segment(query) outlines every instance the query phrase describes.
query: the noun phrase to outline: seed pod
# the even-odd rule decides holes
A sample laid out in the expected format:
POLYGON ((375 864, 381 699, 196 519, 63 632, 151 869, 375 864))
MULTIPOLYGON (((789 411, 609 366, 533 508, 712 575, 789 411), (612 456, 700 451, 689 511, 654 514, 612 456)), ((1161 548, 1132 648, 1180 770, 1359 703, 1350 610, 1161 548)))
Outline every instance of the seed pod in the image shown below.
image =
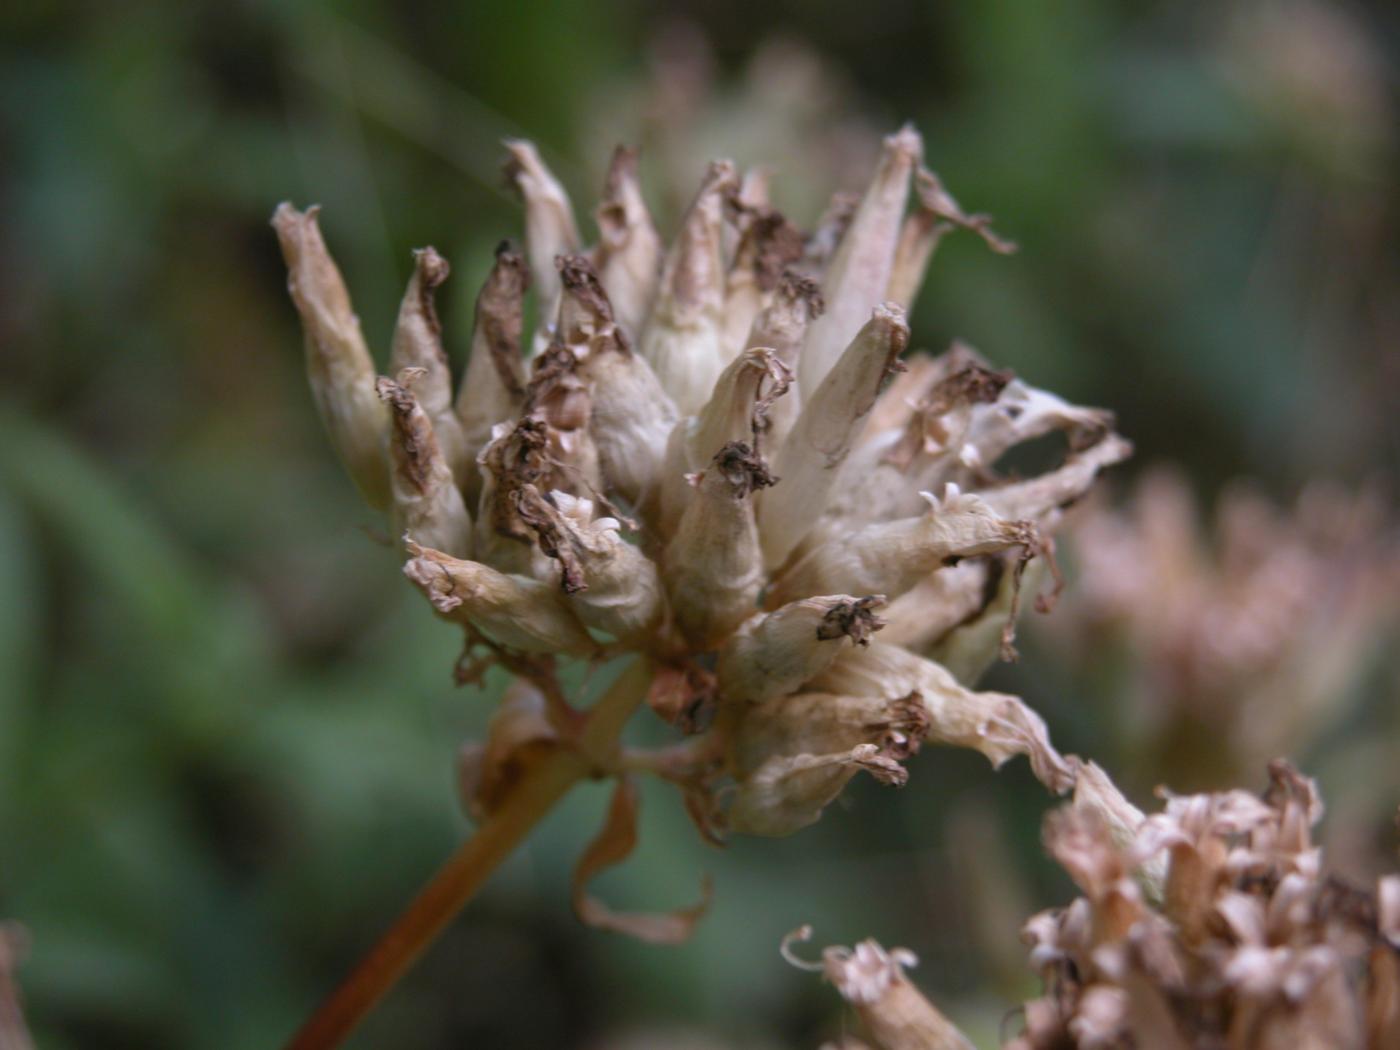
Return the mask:
POLYGON ((823 302, 819 287, 815 281, 789 269, 784 271, 769 303, 756 317, 745 341, 745 348, 768 347, 793 376, 785 396, 774 403, 769 413, 768 443, 773 450, 782 448, 798 417, 802 401, 796 380, 796 372, 799 355, 809 324, 823 312, 823 302))
POLYGON ((619 145, 614 152, 607 176, 602 200, 595 214, 599 233, 594 260, 600 281, 611 303, 616 321, 629 345, 639 337, 658 284, 664 247, 642 195, 637 172, 637 152, 619 145))
MULTIPOLYGON (((803 385, 812 391, 787 439, 775 458, 775 471, 786 483, 780 493, 761 502, 760 515, 765 563, 771 568, 780 565, 824 511, 839 471, 886 377, 898 368, 896 359, 908 343, 909 331, 901 310, 887 303, 876 308, 868 323, 861 329, 819 386, 803 385)), ((827 592, 840 592, 846 588, 829 588, 827 592)))
POLYGON ((422 590, 440 616, 448 620, 476 628, 498 644, 525 653, 562 653, 583 657, 595 656, 599 648, 573 614, 558 588, 527 577, 502 573, 477 562, 458 559, 410 541, 406 545, 411 556, 404 566, 404 574, 422 590))
POLYGON ((769 409, 789 388, 790 374, 770 349, 760 347, 746 351, 729 364, 717 380, 713 393, 698 415, 689 418, 673 429, 667 443, 665 465, 662 473, 660 529, 670 535, 694 492, 685 476, 701 470, 715 449, 732 442, 754 442, 765 428, 769 409))
POLYGON ((1050 743, 1044 721, 1015 697, 993 692, 974 692, 963 687, 941 666, 897 647, 874 640, 868 647, 845 649, 827 670, 808 683, 811 689, 851 696, 875 696, 893 700, 917 693, 924 703, 928 718, 928 741, 979 750, 997 767, 1016 754, 1026 754, 1038 779, 1054 792, 1061 793, 1073 787, 1079 760, 1061 756, 1050 743))
POLYGON ((561 287, 555 264, 556 256, 578 252, 580 241, 571 204, 563 187, 544 164, 534 144, 523 140, 508 140, 503 143, 510 155, 505 167, 506 177, 520 193, 525 204, 526 249, 537 299, 537 329, 532 343, 533 353, 540 353, 550 342, 558 308, 561 287))
POLYGON ((627 643, 643 639, 658 631, 666 615, 666 601, 657 568, 636 546, 627 542, 619 535, 620 523, 612 517, 593 518, 593 503, 556 491, 551 496, 561 516, 560 525, 567 533, 576 560, 582 586, 569 594, 570 604, 585 626, 627 643))
POLYGON ((676 531, 666 549, 664 575, 678 627, 697 649, 704 651, 715 649, 724 638, 755 612, 755 603, 764 578, 753 509, 752 492, 773 482, 762 460, 744 442, 724 445, 704 472, 695 477, 696 495, 681 518, 676 531))
POLYGON ((336 451, 366 501, 377 510, 389 507, 391 498, 385 443, 389 425, 388 412, 375 390, 376 371, 340 272, 329 254, 318 225, 319 206, 311 206, 304 214, 285 202, 277 207, 272 220, 288 270, 288 289, 301 318, 304 335, 308 379, 321 418, 336 451))
POLYGON ((955 485, 949 487, 942 500, 924 492, 929 507, 923 516, 869 525, 813 548, 782 573, 772 587, 767 601, 770 606, 813 593, 883 593, 897 598, 929 573, 955 559, 990 553, 1016 546, 1034 548, 1039 540, 1031 523, 1001 519, 979 497, 960 493, 955 485))
POLYGON ((411 368, 400 372, 397 381, 382 376, 377 382, 378 395, 390 406, 392 423, 389 443, 392 467, 393 516, 395 532, 456 557, 469 557, 471 553, 472 523, 450 468, 439 447, 432 424, 416 396, 416 385, 426 378, 421 369, 411 368))
POLYGON ((413 395, 430 421, 438 445, 459 486, 467 483, 474 472, 474 446, 469 450, 460 419, 453 410, 452 378, 433 295, 450 273, 449 263, 429 246, 414 252, 415 269, 402 301, 392 341, 390 373, 397 376, 406 368, 421 369, 423 374, 414 381, 413 395))
POLYGON ((884 299, 889 284, 901 223, 907 203, 910 175, 922 152, 921 138, 910 126, 885 140, 884 151, 873 178, 833 256, 822 282, 827 311, 810 327, 798 369, 802 389, 815 391, 876 308, 884 299))
POLYGON ((848 638, 856 645, 867 645, 871 634, 886 625, 875 613, 886 603, 881 595, 854 598, 843 594, 798 600, 770 613, 757 615, 747 620, 720 652, 717 670, 721 698, 728 702, 759 703, 791 693, 826 668, 844 647, 843 640, 848 638))
POLYGON ((724 198, 734 187, 735 173, 732 162, 712 162, 698 194, 688 211, 663 268, 659 291, 641 338, 640 349, 682 415, 695 414, 707 400, 719 375, 738 350, 724 345, 724 267, 721 242, 724 198))
POLYGON ((579 361, 578 372, 590 385, 592 400, 589 427, 604 478, 609 486, 635 505, 647 503, 659 481, 666 442, 678 418, 675 407, 645 360, 636 354, 613 322, 611 304, 590 265, 580 256, 561 259, 560 272, 565 290, 560 315, 569 319, 575 336, 582 336, 585 326, 590 332, 587 354, 579 361))
POLYGON ((911 951, 898 948, 888 952, 872 938, 857 944, 854 949, 838 946, 825 948, 820 964, 807 964, 791 956, 790 945, 795 941, 807 941, 811 935, 811 927, 803 927, 784 938, 783 953, 788 960, 803 969, 819 970, 855 1010, 870 1037, 881 1050, 975 1050, 972 1043, 904 976, 904 969, 918 964, 911 951))
MULTIPOLYGON (((521 344, 523 325, 523 302, 528 276, 523 259, 505 241, 496 250, 495 262, 477 298, 470 354, 456 403, 456 412, 462 422, 463 439, 469 449, 481 450, 491 438, 491 430, 496 424, 516 418, 524 393, 525 384, 521 344)), ((473 469, 464 490, 468 502, 474 504, 481 493, 481 476, 473 469)))
POLYGON ((725 817, 727 827, 735 833, 771 837, 787 836, 816 822, 825 806, 835 799, 853 776, 864 769, 883 784, 901 786, 907 782, 907 772, 895 759, 882 755, 875 744, 861 744, 844 751, 824 754, 773 755, 738 784, 725 817))

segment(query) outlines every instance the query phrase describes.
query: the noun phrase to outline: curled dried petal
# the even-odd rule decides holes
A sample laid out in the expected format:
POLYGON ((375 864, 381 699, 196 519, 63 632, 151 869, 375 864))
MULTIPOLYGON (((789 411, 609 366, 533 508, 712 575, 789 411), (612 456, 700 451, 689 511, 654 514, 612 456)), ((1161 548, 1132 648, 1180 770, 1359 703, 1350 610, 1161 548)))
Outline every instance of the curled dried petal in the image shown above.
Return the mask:
POLYGON ((472 522, 447 460, 440 450, 434 426, 417 398, 417 387, 424 377, 422 369, 411 368, 401 371, 397 381, 382 376, 377 382, 377 393, 391 408, 390 452, 392 465, 393 518, 396 532, 456 557, 469 557, 472 550, 472 522))
POLYGON ((697 904, 670 912, 653 914, 616 912, 587 892, 588 883, 600 872, 621 863, 632 853, 637 841, 636 823, 638 800, 635 788, 628 778, 622 776, 616 783, 603 828, 586 849, 576 865, 572 879, 572 900, 576 915, 587 925, 620 933, 652 944, 677 944, 687 940, 708 908, 711 897, 709 878, 702 880, 702 898, 697 904))

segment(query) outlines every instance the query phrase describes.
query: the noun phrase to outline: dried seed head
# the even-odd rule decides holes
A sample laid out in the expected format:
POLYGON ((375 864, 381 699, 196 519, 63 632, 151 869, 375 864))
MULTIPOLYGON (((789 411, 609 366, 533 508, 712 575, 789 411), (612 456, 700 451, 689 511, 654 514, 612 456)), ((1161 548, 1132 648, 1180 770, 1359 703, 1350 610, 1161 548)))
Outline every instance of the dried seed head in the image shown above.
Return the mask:
POLYGON ((336 451, 364 498, 375 508, 386 508, 390 502, 389 476, 384 450, 389 415, 375 392, 375 369, 341 275, 326 247, 319 228, 317 205, 300 213, 287 202, 279 205, 272 219, 288 270, 288 289, 300 315, 305 338, 307 375, 320 415, 336 451))

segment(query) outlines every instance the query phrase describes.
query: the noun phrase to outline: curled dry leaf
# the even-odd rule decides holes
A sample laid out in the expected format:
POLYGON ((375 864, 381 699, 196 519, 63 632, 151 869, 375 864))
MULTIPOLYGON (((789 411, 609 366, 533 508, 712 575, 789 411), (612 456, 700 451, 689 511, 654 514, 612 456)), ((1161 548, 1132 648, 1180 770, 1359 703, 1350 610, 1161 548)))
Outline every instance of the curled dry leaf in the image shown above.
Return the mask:
POLYGON ((636 847, 638 799, 635 786, 627 777, 621 777, 616 782, 603 827, 585 850, 574 869, 571 892, 574 911, 583 922, 596 928, 611 930, 654 944, 678 944, 688 939, 709 905, 711 888, 708 878, 702 880, 702 898, 697 904, 669 912, 652 914, 617 912, 587 892, 588 883, 599 873, 624 861, 636 847))

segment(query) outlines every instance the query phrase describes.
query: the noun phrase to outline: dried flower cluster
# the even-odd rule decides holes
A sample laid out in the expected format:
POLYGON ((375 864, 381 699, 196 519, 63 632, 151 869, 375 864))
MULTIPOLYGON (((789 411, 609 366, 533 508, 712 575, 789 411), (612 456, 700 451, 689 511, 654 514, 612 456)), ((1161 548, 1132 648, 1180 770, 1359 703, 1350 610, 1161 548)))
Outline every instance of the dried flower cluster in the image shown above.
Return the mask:
MULTIPOLYGON (((1035 915, 1021 934, 1044 985, 1043 996, 1024 1005, 1022 1034, 1006 1044, 1008 1050, 1129 1050, 1210 1050, 1380 1050, 1400 1045, 1400 875, 1383 876, 1374 890, 1359 888, 1325 872, 1311 833, 1323 810, 1314 782, 1282 760, 1269 764, 1269 787, 1260 797, 1242 790, 1167 798, 1164 811, 1147 817, 1129 803, 1096 765, 1083 768, 1072 804, 1046 816, 1044 844, 1084 894, 1067 907, 1035 915)), ((966 1047, 971 1045, 902 975, 913 957, 868 941, 854 949, 826 949, 821 969, 863 1019, 874 1044, 886 1050, 966 1047)))
POLYGON ((840 197, 807 235, 771 207, 765 177, 741 176, 728 161, 712 162, 669 247, 659 237, 639 187, 635 154, 617 150, 596 213, 597 243, 584 248, 567 195, 529 143, 510 142, 508 173, 525 201, 525 253, 503 244, 478 299, 466 374, 454 388, 432 299, 449 266, 431 247, 418 252, 393 337, 388 376, 379 376, 312 210, 281 206, 274 217, 304 327, 311 385, 335 447, 370 504, 389 511, 407 552, 404 571, 438 613, 466 631, 462 681, 497 663, 516 675, 484 743, 464 748, 461 776, 467 807, 482 817, 495 812, 541 756, 576 747, 587 717, 560 690, 553 659, 640 656, 648 703, 690 738, 662 752, 590 754, 596 774, 620 777, 607 827, 578 867, 574 901, 585 920, 664 941, 685 935, 686 916, 615 916, 582 892, 590 873, 625 856, 635 835, 630 770, 653 772, 679 785, 702 832, 783 835, 812 822, 858 771, 901 785, 905 760, 928 741, 978 749, 995 763, 1026 753, 1037 776, 1057 793, 1072 788, 1077 764, 1054 751, 1040 718, 1016 697, 972 690, 966 684, 1010 644, 1022 571, 1100 470, 1130 453, 1105 412, 1073 406, 990 366, 967 347, 902 360, 910 335, 905 316, 940 237, 959 227, 977 232, 995 252, 1011 251, 981 216, 965 214, 921 160, 921 138, 909 128, 888 138, 863 197, 840 197), (1071 448, 1064 465, 1035 478, 1001 477, 996 464, 1015 445, 1058 430, 1071 448), (527 286, 540 323, 525 332, 527 286))
POLYGON ((1052 618, 1041 624, 1057 655, 1100 670, 1120 665, 1129 677, 1115 686, 1112 718, 1125 734, 1124 745, 1150 783, 1205 776, 1207 784, 1234 783, 1275 755, 1297 753, 1337 719, 1400 608, 1400 541, 1375 492, 1352 495, 1331 484, 1315 484, 1303 491, 1293 512, 1285 514, 1252 489, 1236 485, 1221 494, 1212 536, 1202 536, 1197 507, 1184 478, 1160 468, 1146 474, 1123 512, 1096 505, 1077 517, 1068 548, 1079 568, 1075 586, 1052 618))

